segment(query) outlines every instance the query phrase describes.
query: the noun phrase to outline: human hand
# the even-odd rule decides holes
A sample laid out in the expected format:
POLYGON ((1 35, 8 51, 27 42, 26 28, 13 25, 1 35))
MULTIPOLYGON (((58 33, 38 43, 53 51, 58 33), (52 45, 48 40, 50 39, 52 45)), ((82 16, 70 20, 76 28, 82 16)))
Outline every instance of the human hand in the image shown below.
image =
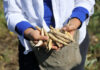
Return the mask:
POLYGON ((57 51, 62 47, 62 43, 59 48, 58 46, 55 42, 54 44, 53 42, 51 50, 52 49, 57 51))
MULTIPOLYGON (((39 40, 44 40, 43 44, 39 47, 46 47, 47 42, 45 41, 49 39, 48 38, 47 36, 42 36, 39 30, 35 30, 31 28, 29 28, 25 30, 24 33, 25 38, 26 38, 33 41, 34 44, 37 44, 39 40)), ((59 48, 53 43, 51 49, 56 50, 59 48)))
POLYGON ((36 41, 43 40, 48 40, 48 37, 47 36, 43 36, 41 35, 39 30, 35 30, 31 28, 29 28, 25 30, 24 33, 25 38, 26 38, 35 42, 36 43, 38 42, 36 41))
POLYGON ((65 25, 62 29, 62 30, 67 31, 72 35, 73 38, 75 32, 81 24, 80 20, 76 18, 74 18, 70 20, 68 24, 65 25))

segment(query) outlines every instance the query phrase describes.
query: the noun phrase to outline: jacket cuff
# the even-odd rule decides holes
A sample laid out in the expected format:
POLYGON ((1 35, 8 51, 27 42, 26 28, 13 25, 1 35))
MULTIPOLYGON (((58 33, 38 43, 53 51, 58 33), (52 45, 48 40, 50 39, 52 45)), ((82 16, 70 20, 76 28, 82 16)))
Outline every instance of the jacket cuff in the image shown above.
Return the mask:
POLYGON ((24 32, 26 29, 31 28, 35 29, 36 28, 32 26, 29 22, 26 21, 22 21, 20 22, 16 25, 15 30, 18 34, 23 36, 24 38, 24 32))
POLYGON ((73 11, 71 16, 71 20, 72 18, 76 18, 80 20, 81 24, 79 28, 80 28, 83 22, 88 18, 89 14, 88 10, 82 7, 76 7, 73 11))

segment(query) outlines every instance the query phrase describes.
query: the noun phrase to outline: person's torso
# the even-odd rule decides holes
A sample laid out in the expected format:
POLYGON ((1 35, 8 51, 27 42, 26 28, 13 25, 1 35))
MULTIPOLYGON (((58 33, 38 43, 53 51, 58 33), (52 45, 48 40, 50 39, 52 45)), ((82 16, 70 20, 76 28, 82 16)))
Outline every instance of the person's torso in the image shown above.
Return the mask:
MULTIPOLYGON (((30 25, 42 27, 47 31, 48 31, 50 30, 46 23, 45 24, 44 15, 44 7, 43 0, 16 0, 16 2, 18 5, 20 9, 22 9, 23 14, 27 20, 32 24, 30 25)), ((52 0, 52 8, 53 16, 55 20, 55 28, 62 28, 66 23, 67 25, 68 20, 70 17, 74 8, 75 8, 75 4, 74 0, 52 0)), ((79 44, 84 40, 86 33, 86 24, 84 24, 88 22, 84 22, 82 26, 79 30, 79 44)), ((21 42, 23 45, 23 46, 30 46, 29 41, 27 41, 23 38, 19 36, 19 38, 21 42), (25 44, 26 42, 26 45, 25 44)))
MULTIPOLYGON (((44 16, 44 7, 43 0, 27 0, 29 1, 25 0, 16 0, 16 1, 19 5, 19 6, 22 10, 24 13, 26 17, 30 22, 31 23, 33 24, 31 25, 36 25, 34 26, 39 25, 40 27, 45 26, 47 25, 45 25, 44 16)), ((60 28, 64 25, 63 24, 67 22, 68 18, 70 18, 70 16, 74 7, 74 1, 72 0, 52 0, 52 6, 53 14, 55 21, 55 26, 56 28, 60 28)))

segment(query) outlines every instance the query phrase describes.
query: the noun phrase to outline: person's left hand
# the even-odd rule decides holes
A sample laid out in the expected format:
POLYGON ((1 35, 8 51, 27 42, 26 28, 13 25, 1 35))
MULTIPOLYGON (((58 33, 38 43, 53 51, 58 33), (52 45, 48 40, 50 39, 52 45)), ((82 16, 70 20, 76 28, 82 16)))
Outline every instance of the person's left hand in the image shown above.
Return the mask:
POLYGON ((69 23, 65 25, 62 29, 62 30, 70 32, 70 33, 72 36, 73 37, 75 32, 78 28, 79 26, 80 28, 81 23, 79 19, 75 18, 71 18, 73 19, 69 20, 69 23))

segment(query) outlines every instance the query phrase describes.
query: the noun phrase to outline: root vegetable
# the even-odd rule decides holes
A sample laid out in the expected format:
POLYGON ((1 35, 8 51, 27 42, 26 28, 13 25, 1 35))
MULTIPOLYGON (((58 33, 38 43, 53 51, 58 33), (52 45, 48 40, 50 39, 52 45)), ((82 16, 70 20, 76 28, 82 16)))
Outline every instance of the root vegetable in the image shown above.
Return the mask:
POLYGON ((74 41, 72 36, 69 32, 65 31, 66 36, 67 35, 74 41))
POLYGON ((56 35, 55 34, 56 38, 58 38, 60 40, 65 41, 63 42, 69 43, 70 41, 60 36, 56 35))
POLYGON ((49 36, 46 30, 43 28, 44 34, 46 36, 49 38, 49 36))
POLYGON ((56 42, 56 45, 60 48, 62 46, 61 43, 56 42))
POLYGON ((48 48, 49 52, 51 50, 52 46, 52 41, 53 40, 49 39, 48 48))
POLYGON ((49 37, 56 42, 63 43, 61 44, 68 45, 67 43, 62 41, 62 40, 57 39, 52 33, 49 33, 49 37))
POLYGON ((72 39, 66 35, 60 32, 54 31, 56 30, 51 30, 51 34, 52 33, 56 35, 58 35, 62 37, 71 41, 73 41, 73 39, 72 39))
MULTIPOLYGON (((51 50, 52 46, 52 43, 55 42, 59 48, 63 45, 67 46, 69 43, 74 41, 73 38, 69 32, 65 31, 61 31, 60 29, 56 29, 51 26, 50 25, 50 29, 51 29, 49 33, 47 32, 46 31, 44 28, 39 28, 41 27, 36 26, 36 29, 40 31, 42 36, 47 36, 49 39, 46 41, 39 40, 37 44, 35 44, 34 43, 35 47, 41 46, 43 43, 45 47, 46 45, 46 49, 51 50)), ((33 45, 33 44, 32 44, 32 45, 33 45)))
MULTIPOLYGON (((42 39, 41 41, 40 39, 39 42, 34 46, 41 46, 43 43, 42 39)), ((42 27, 41 31, 41 35, 44 36, 44 31, 42 27)))
POLYGON ((32 42, 34 41, 30 41, 30 43, 33 47, 34 46, 36 45, 32 42))
POLYGON ((44 36, 44 29, 42 27, 41 31, 41 35, 44 36))
POLYGON ((51 25, 50 28, 50 29, 54 30, 53 29, 55 30, 51 25))
POLYGON ((40 31, 41 31, 41 28, 37 26, 35 26, 36 29, 40 31))
POLYGON ((40 39, 39 42, 34 46, 38 46, 37 47, 42 45, 43 43, 42 39, 41 41, 40 39))

